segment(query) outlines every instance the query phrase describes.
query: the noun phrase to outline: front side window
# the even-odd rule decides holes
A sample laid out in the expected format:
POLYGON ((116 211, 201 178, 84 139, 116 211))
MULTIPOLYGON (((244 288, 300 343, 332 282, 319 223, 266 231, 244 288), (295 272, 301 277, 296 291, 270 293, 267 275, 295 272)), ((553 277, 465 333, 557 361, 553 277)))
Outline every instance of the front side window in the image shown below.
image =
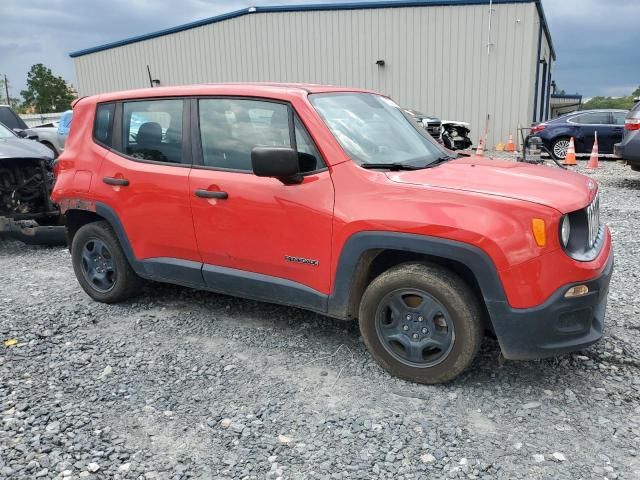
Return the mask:
POLYGON ((173 163, 183 163, 182 150, 183 99, 163 99, 159 100, 124 102, 123 107, 122 130, 122 153, 142 160, 173 163))
MULTIPOLYGON (((199 118, 203 160, 204 166, 243 171, 252 171, 251 160, 251 152, 253 148, 262 146, 285 147, 292 147, 292 134, 289 124, 289 107, 284 104, 259 100, 231 99, 217 99, 199 99, 199 118)), ((320 156, 308 134, 300 122, 296 120, 294 133, 300 156, 301 172, 315 171, 322 166, 320 156)))
POLYGON ((110 104, 99 104, 96 109, 96 114, 94 128, 94 137, 97 142, 107 146, 112 146, 112 131, 115 108, 115 104, 110 104))
POLYGON ((345 93, 315 94, 309 96, 312 104, 350 158, 360 164, 385 164, 394 163, 418 167, 422 167, 437 161, 447 155, 416 122, 409 119, 397 105, 387 98, 374 94, 349 92, 345 93))
POLYGON ((608 112, 594 112, 592 113, 586 113, 575 117, 571 119, 572 122, 580 124, 589 125, 607 125, 611 123, 610 116, 608 112))

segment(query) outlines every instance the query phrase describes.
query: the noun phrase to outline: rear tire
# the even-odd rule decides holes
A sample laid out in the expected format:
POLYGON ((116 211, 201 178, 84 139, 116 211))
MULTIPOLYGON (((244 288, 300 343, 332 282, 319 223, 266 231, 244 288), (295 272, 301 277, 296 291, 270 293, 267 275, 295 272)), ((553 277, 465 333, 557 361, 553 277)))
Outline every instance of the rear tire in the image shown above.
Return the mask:
POLYGON ((83 225, 76 233, 73 239, 71 248, 72 262, 75 274, 83 290, 94 300, 105 303, 115 303, 120 302, 138 294, 143 284, 143 280, 133 271, 110 225, 104 220, 83 225))
POLYGON ((562 137, 554 140, 551 147, 551 151, 554 157, 558 160, 564 160, 566 156, 569 145, 570 139, 566 137, 562 137))
POLYGON ((452 272, 440 266, 423 263, 405 263, 389 269, 373 280, 363 295, 359 312, 359 324, 365 344, 376 361, 391 374, 417 383, 434 384, 450 381, 464 371, 471 363, 479 350, 483 335, 482 312, 477 297, 465 282, 452 272))

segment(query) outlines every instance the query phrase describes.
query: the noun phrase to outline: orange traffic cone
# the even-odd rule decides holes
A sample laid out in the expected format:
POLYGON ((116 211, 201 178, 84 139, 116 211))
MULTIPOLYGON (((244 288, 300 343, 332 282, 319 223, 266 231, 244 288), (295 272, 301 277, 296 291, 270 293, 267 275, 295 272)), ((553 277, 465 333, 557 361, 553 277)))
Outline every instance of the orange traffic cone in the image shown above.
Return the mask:
POLYGON ((482 138, 479 141, 479 143, 476 152, 476 156, 484 156, 484 142, 482 138))
POLYGON ((598 145, 597 132, 596 130, 595 135, 594 144, 590 158, 587 164, 587 168, 590 169, 596 169, 599 167, 598 154, 598 145))
POLYGON ((514 152, 515 150, 514 142, 513 141, 513 136, 511 132, 509 135, 509 139, 505 149, 505 151, 510 152, 514 152))
POLYGON ((566 155, 564 160, 563 165, 572 166, 578 165, 577 164, 575 150, 574 138, 572 137, 571 136, 570 140, 566 155))

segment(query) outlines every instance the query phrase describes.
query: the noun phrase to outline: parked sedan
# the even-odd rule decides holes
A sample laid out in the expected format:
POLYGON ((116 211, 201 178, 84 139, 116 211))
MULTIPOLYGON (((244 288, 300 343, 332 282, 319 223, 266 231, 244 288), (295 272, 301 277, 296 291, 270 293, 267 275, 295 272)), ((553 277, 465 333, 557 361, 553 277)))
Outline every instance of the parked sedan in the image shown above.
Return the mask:
POLYGON ((55 156, 59 155, 64 149, 65 142, 68 135, 73 115, 73 112, 70 110, 63 113, 57 125, 53 126, 38 126, 24 131, 25 136, 38 141, 47 147, 53 152, 55 156))
POLYGON ((533 126, 531 136, 540 138, 544 146, 558 159, 564 159, 568 150, 570 137, 574 137, 576 153, 581 154, 588 154, 592 151, 596 130, 598 135, 599 152, 603 154, 613 154, 614 145, 622 140, 627 110, 590 110, 574 112, 533 126))
POLYGON ((615 155, 627 161, 632 170, 636 171, 640 171, 640 99, 638 99, 633 109, 630 111, 625 120, 625 127, 624 136, 622 142, 615 145, 615 155))

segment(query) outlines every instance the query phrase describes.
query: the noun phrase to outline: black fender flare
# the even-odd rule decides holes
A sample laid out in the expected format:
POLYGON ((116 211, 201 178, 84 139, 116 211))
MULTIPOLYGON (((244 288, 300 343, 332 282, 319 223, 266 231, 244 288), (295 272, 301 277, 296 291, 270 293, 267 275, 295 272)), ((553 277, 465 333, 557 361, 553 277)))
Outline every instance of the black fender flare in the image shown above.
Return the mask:
POLYGON ((346 242, 340 254, 336 271, 334 286, 328 302, 328 315, 338 318, 348 318, 350 301, 359 260, 369 252, 385 250, 395 250, 431 256, 460 263, 467 267, 475 277, 488 310, 491 312, 493 305, 507 303, 506 296, 495 265, 487 253, 475 246, 462 242, 434 237, 414 234, 378 231, 367 231, 354 234, 346 242))

